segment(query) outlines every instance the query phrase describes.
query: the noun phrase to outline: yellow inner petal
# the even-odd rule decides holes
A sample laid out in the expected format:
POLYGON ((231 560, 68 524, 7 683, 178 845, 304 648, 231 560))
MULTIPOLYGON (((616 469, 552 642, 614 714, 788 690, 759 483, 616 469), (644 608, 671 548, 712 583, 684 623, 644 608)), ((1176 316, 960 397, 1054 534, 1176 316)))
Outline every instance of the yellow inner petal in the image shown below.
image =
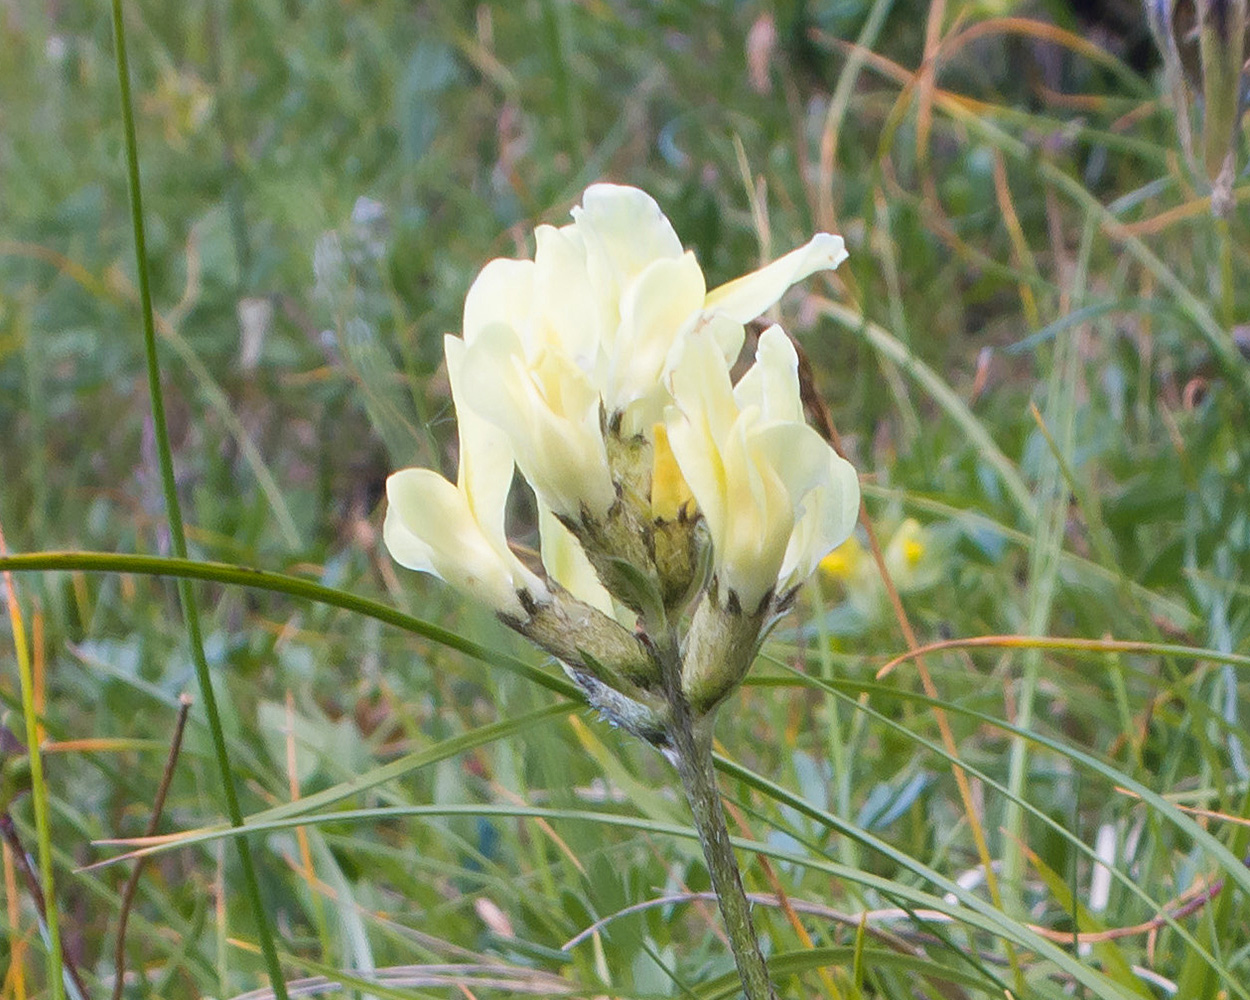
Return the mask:
POLYGON ((677 519, 683 507, 689 504, 693 506, 693 495, 678 465, 670 446, 666 426, 657 422, 652 428, 653 444, 653 463, 651 485, 651 502, 653 518, 670 521, 677 519))

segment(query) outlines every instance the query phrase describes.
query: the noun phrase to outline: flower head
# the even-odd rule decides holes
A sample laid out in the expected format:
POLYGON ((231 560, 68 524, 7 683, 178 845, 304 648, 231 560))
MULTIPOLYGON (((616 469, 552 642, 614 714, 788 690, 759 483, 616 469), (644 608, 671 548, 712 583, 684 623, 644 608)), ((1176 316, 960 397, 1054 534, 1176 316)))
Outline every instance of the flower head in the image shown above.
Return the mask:
POLYGON ((713 663, 726 640, 733 644, 732 670, 695 669, 703 711, 725 696, 748 665, 765 622, 852 528, 858 507, 858 481, 852 468, 803 420, 794 347, 779 326, 761 335, 754 364, 734 387, 729 375, 745 337, 744 324, 773 306, 793 284, 846 258, 842 238, 824 233, 761 269, 709 291, 698 263, 650 196, 634 188, 600 184, 587 189, 568 226, 538 226, 533 260, 496 259, 485 265, 466 296, 462 338, 446 337, 445 350, 461 435, 460 473, 454 485, 430 470, 402 470, 388 480, 387 546, 402 565, 433 573, 497 609, 503 619, 566 662, 594 704, 636 731, 648 730, 619 700, 643 699, 659 672, 632 630, 681 620, 702 588, 688 655, 713 663), (508 548, 503 516, 515 466, 533 489, 540 512, 543 571, 524 565, 508 548))
POLYGON ((609 500, 597 446, 590 442, 601 420, 624 436, 647 435, 671 400, 666 381, 683 342, 696 331, 706 331, 718 347, 723 368, 733 364, 742 345, 744 324, 772 306, 790 286, 817 270, 834 268, 847 256, 841 237, 824 234, 766 267, 708 292, 703 274, 692 253, 684 251, 671 225, 650 196, 634 188, 599 183, 587 189, 570 225, 538 227, 534 261, 496 260, 489 263, 472 286, 466 300, 464 337, 474 354, 473 399, 486 417, 510 435, 521 470, 557 513, 574 516, 568 487, 580 489, 594 514, 609 500), (550 451, 524 439, 552 440, 553 433, 576 443, 581 457, 537 457, 550 451))

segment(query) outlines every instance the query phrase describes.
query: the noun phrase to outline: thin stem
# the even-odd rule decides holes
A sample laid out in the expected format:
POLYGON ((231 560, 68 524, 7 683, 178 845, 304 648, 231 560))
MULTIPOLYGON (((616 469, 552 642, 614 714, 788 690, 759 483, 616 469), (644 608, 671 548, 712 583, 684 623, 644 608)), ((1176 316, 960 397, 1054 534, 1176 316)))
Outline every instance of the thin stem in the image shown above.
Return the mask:
MULTIPOLYGON (((18 670, 22 710, 25 723, 30 784, 42 883, 48 893, 46 906, 38 880, 30 870, 25 853, 21 849, 7 811, 9 803, 4 801, 5 835, 15 847, 16 861, 27 875, 35 902, 47 932, 47 969, 54 1000, 64 997, 62 978, 69 956, 64 952, 59 929, 59 917, 54 884, 54 869, 48 791, 43 772, 40 730, 35 698, 35 682, 29 648, 17 593, 7 568, 0 575, 9 615, 18 670)), ((9 555, 4 535, 0 528, 0 559, 9 555)))
MULTIPOLYGON (((187 545, 175 480, 163 400, 148 268, 137 145, 121 0, 111 0, 118 78, 127 160, 129 190, 147 370, 163 490, 173 549, 177 558, 187 558, 187 545)), ((189 581, 180 579, 177 588, 188 632, 190 649, 209 727, 228 815, 233 828, 244 825, 204 648, 198 610, 189 581)), ((244 891, 252 913, 270 982, 277 1000, 287 1000, 287 993, 267 914, 261 899, 257 877, 248 840, 240 835, 236 840, 244 891)))
MULTIPOLYGON (((185 693, 180 698, 179 709, 169 752, 145 832, 146 837, 154 835, 158 828, 166 797, 173 778, 192 701, 185 693)), ((137 860, 123 891, 117 926, 114 959, 115 977, 112 1000, 120 1000, 124 991, 126 955, 125 951, 126 929, 129 916, 146 859, 140 856, 137 860)))
POLYGON ((715 776, 712 743, 715 710, 695 718, 683 686, 683 665, 677 637, 671 627, 665 623, 655 650, 670 715, 667 731, 669 742, 667 753, 677 770, 691 811, 747 1000, 778 1000, 770 980, 751 917, 751 908, 743 887, 737 860, 734 854, 715 776))
MULTIPOLYGON (((33 869, 10 814, 6 811, 0 813, 0 835, 8 844, 16 865, 25 881, 37 914, 51 936, 51 921, 55 920, 55 908, 50 908, 43 894, 38 876, 33 869)), ((62 972, 72 981, 75 991, 82 1000, 88 1000, 90 995, 71 955, 67 950, 59 954, 62 972)), ((60 983, 59 977, 55 982, 60 983)))
POLYGON ((769 976, 753 924, 750 903, 745 894, 736 857, 733 851, 715 776, 711 746, 711 715, 694 724, 688 709, 684 712, 675 711, 670 732, 677 769, 690 807, 747 1000, 778 1000, 769 976))
POLYGON ((1219 319, 1225 328, 1231 330, 1233 326, 1236 312, 1236 288, 1234 279, 1233 242, 1229 220, 1225 217, 1217 217, 1214 221, 1219 247, 1220 296, 1219 305, 1219 319))

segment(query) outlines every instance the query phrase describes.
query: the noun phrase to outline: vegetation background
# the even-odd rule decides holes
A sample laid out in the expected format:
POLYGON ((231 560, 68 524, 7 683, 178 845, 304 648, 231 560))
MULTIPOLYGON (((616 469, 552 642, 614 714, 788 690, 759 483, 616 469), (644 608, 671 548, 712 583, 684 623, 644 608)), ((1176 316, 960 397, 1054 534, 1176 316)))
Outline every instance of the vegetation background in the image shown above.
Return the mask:
MULTIPOLYGON (((722 712, 723 783, 781 992, 794 997, 1250 997, 1250 769, 1245 750, 1250 654, 1250 371, 1234 350, 1250 319, 1250 184, 1241 178, 1230 217, 1218 222, 1179 152, 1175 122, 1135 4, 1082 21, 1065 2, 902 0, 399 2, 143 2, 125 4, 162 375, 192 558, 283 573, 254 587, 211 567, 193 588, 267 915, 286 976, 312 991, 386 997, 716 997, 738 990, 697 846, 663 760, 588 716, 547 665, 479 609, 390 562, 379 540, 381 485, 391 468, 455 465, 441 334, 457 330, 465 288, 490 256, 526 254, 533 225, 561 221, 587 183, 606 178, 650 190, 717 285, 829 228, 846 235, 850 262, 788 297, 779 313, 811 359, 815 385, 864 481, 868 513, 893 566, 914 641, 1014 635, 881 667, 912 644, 864 547, 844 551, 776 631, 748 686, 722 712)), ((39 735, 43 771, 25 795, 23 745, 5 740, 2 998, 54 995, 54 936, 93 996, 141 997, 272 996, 231 837, 187 834, 223 822, 224 801, 174 585, 124 561, 103 572, 16 572, 4 585, 0 688, 12 736, 39 735), (196 701, 157 830, 178 835, 142 869, 121 950, 117 949, 130 862, 91 869, 148 827, 184 691, 196 701), (55 928, 43 928, 17 844, 51 859, 55 928)), ((0 523, 10 552, 170 553, 146 383, 114 48, 106 4, 0 4, 0 523)))

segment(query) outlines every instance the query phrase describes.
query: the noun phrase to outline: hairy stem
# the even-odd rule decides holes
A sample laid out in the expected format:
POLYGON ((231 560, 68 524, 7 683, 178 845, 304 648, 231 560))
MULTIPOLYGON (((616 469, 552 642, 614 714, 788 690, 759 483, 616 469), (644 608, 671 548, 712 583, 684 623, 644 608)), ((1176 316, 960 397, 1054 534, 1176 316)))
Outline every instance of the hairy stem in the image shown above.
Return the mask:
POLYGON ((711 742, 711 716, 694 723, 688 711, 674 719, 671 732, 676 766, 691 810, 747 1000, 777 1000, 777 995, 769 977, 753 924, 750 904, 744 891, 737 861, 731 843, 714 771, 711 742))
POLYGON ((712 733, 715 716, 715 709, 695 717, 683 686, 683 664, 676 637, 668 627, 662 630, 663 640, 655 649, 669 711, 666 754, 676 767, 691 811, 747 1000, 777 1000, 777 994, 770 980, 752 920, 750 904, 744 891, 739 868, 730 839, 715 774, 712 751, 712 733))

